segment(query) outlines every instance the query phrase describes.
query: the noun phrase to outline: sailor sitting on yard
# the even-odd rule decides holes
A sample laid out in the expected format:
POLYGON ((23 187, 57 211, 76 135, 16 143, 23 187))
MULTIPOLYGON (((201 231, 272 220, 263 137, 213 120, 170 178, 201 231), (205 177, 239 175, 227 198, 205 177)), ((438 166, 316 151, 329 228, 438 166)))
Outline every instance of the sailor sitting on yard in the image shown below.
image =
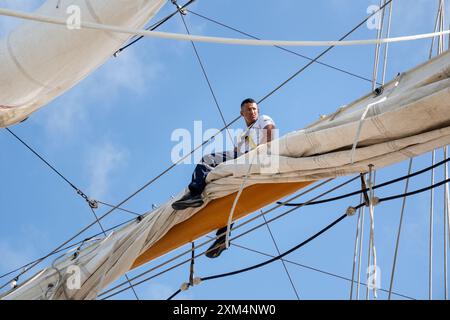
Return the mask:
MULTIPOLYGON (((249 98, 242 101, 240 114, 245 120, 247 127, 234 150, 209 154, 203 157, 201 163, 197 164, 192 176, 191 182, 188 187, 190 191, 180 199, 172 204, 172 208, 176 210, 182 210, 191 207, 199 207, 203 205, 204 201, 202 195, 206 185, 206 178, 209 172, 221 163, 236 158, 261 144, 269 142, 273 139, 273 131, 275 128, 275 123, 269 116, 263 115, 260 116, 258 106, 254 99, 249 98)), ((225 250, 225 234, 216 240, 207 252, 206 256, 212 258, 219 256, 222 251, 225 250)), ((226 232, 226 227, 217 230, 217 236, 226 232)))

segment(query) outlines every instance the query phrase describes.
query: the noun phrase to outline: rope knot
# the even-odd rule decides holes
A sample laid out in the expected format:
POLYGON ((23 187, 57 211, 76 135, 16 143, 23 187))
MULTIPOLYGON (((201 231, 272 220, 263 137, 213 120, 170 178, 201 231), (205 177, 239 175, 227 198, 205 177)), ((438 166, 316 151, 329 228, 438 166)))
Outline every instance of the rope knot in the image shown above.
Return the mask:
POLYGON ((347 216, 353 216, 356 212, 356 208, 351 206, 347 208, 346 213, 347 216))

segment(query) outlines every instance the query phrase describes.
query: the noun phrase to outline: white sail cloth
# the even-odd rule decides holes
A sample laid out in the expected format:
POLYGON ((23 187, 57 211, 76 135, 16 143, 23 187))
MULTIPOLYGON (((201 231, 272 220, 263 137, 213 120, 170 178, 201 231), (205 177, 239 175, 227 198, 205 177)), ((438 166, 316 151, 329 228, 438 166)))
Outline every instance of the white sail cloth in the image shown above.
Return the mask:
MULTIPOLYGON (((65 26, 27 21, 9 33, 0 43, 0 127, 6 127, 22 121, 32 113, 72 87, 87 76, 102 64, 129 39, 131 35, 84 29, 70 29, 65 26)), ((142 28, 158 11, 165 4, 167 0, 47 0, 35 13, 66 19, 70 22, 76 22, 75 14, 79 11, 81 20, 133 28, 142 28)))
MULTIPOLYGON (((291 133, 274 142, 271 147, 272 155, 267 155, 267 146, 260 146, 243 157, 251 158, 258 154, 265 165, 240 163, 232 161, 221 164, 208 175, 208 184, 205 192, 207 202, 238 191, 244 177, 249 173, 245 184, 309 181, 366 172, 370 163, 377 169, 429 151, 450 143, 450 51, 396 78, 385 86, 382 94, 378 95, 372 93, 324 118, 305 129, 291 133), (267 163, 276 164, 268 170, 267 163), (357 146, 353 155, 352 149, 353 145, 357 146)), ((93 299, 109 284, 120 277, 130 268, 137 257, 162 237, 170 228, 195 214, 200 208, 174 212, 171 208, 171 201, 146 216, 142 221, 132 223, 83 249, 77 257, 67 256, 55 262, 51 268, 47 268, 4 296, 3 299, 93 299), (78 265, 81 271, 81 289, 70 289, 71 277, 68 267, 78 265)))

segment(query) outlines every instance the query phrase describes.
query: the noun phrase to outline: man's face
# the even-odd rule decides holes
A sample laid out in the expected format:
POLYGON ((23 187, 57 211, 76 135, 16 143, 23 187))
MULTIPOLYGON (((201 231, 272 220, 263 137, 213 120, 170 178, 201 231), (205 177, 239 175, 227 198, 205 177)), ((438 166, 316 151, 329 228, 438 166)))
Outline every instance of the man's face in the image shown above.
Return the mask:
POLYGON ((258 119, 259 113, 258 107, 256 103, 247 103, 243 105, 241 109, 241 114, 244 118, 248 126, 249 125, 253 123, 258 119))

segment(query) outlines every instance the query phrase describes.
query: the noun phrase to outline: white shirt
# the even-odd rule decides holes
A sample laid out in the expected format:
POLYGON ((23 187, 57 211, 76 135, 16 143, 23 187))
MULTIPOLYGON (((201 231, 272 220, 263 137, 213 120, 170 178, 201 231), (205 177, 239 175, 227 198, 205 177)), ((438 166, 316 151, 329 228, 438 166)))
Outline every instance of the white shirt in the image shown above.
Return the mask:
POLYGON ((264 134, 264 128, 270 125, 276 126, 273 119, 266 115, 260 115, 253 125, 247 127, 241 135, 238 140, 237 148, 239 152, 244 153, 250 151, 263 142, 263 138, 267 135, 264 134))

